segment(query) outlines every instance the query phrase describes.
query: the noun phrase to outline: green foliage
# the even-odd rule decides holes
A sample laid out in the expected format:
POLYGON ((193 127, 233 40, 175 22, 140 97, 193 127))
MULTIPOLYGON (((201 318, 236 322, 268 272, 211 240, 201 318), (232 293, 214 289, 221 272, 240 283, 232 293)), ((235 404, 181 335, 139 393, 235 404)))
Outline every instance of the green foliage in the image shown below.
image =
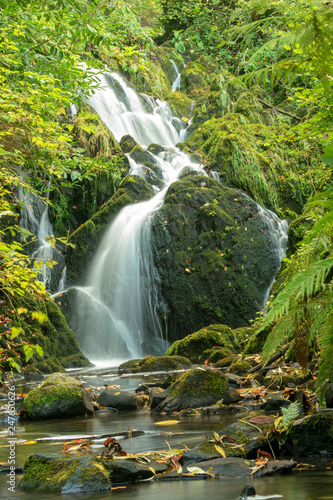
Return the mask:
POLYGON ((263 351, 264 360, 268 360, 271 355, 293 335, 294 341, 294 351, 297 359, 304 366, 306 364, 310 346, 316 346, 320 349, 321 363, 318 380, 319 387, 329 381, 333 363, 333 351, 332 346, 333 334, 332 323, 333 301, 333 244, 332 240, 333 226, 333 191, 330 190, 315 197, 309 205, 310 217, 317 219, 313 226, 301 243, 299 251, 290 260, 284 272, 286 276, 286 282, 271 305, 266 316, 257 332, 261 332, 268 325, 274 325, 266 341, 263 351))

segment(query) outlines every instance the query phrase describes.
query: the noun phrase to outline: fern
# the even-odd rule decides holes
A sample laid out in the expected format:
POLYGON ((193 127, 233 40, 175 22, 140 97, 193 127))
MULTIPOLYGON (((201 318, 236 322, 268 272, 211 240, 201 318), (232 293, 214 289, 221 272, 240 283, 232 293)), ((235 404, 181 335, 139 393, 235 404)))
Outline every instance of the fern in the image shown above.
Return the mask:
POLYGON ((300 401, 296 401, 292 403, 286 408, 281 408, 282 412, 282 419, 280 423, 281 427, 282 427, 286 428, 290 426, 294 420, 298 417, 301 411, 301 406, 299 402, 300 401))

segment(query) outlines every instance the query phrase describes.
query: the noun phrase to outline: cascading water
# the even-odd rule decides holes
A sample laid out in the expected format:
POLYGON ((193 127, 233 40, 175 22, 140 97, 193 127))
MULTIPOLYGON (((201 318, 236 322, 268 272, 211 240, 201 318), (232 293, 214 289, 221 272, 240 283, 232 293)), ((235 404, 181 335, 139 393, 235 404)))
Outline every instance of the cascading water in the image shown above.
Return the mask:
MULTIPOLYGON (((159 174, 161 182, 155 186, 156 195, 148 201, 128 206, 122 209, 106 232, 93 261, 85 287, 76 287, 78 294, 76 310, 76 324, 72 326, 80 342, 81 349, 92 361, 105 360, 118 360, 139 357, 151 349, 152 338, 163 343, 163 329, 156 311, 159 300, 159 278, 154 265, 150 241, 150 225, 152 216, 162 205, 168 186, 177 179, 185 167, 196 170, 206 175, 199 164, 194 163, 174 145, 184 140, 186 132, 183 122, 173 116, 169 107, 166 103, 148 96, 140 96, 126 84, 123 78, 114 73, 99 76, 104 90, 98 90, 88 101, 109 128, 118 141, 125 135, 130 135, 145 149, 152 143, 162 145, 162 150, 156 155, 150 151, 146 151, 159 174)), ((130 174, 136 174, 144 177, 147 166, 139 163, 129 154, 130 174)), ((160 346, 161 353, 164 346, 160 346)))
MULTIPOLYGON (((117 140, 128 133, 144 148, 152 143, 163 145, 163 150, 157 155, 149 153, 152 160, 161 175, 164 186, 161 190, 155 186, 157 194, 149 201, 128 206, 122 209, 106 233, 94 258, 85 287, 78 287, 77 313, 78 319, 75 329, 82 349, 92 360, 109 359, 120 359, 143 356, 145 350, 144 343, 150 337, 163 342, 162 328, 155 309, 158 301, 158 276, 153 264, 150 240, 150 217, 162 204, 168 186, 177 179, 184 167, 201 170, 200 164, 192 163, 189 157, 173 146, 184 139, 185 130, 183 122, 174 116, 166 103, 148 96, 141 97, 129 87, 118 74, 104 74, 100 78, 105 89, 96 92, 89 100, 89 104, 98 112, 117 140), (147 102, 151 111, 147 112, 147 102)), ((139 164, 129 154, 130 174, 143 175, 147 167, 139 164)))
POLYGON ((179 71, 177 66, 174 61, 171 61, 176 75, 176 77, 171 87, 172 92, 180 90, 181 79, 181 75, 179 71))
MULTIPOLYGON (((64 258, 47 240, 53 235, 53 230, 52 225, 49 219, 48 210, 48 204, 41 199, 28 193, 20 191, 19 195, 19 199, 22 204, 20 222, 21 228, 26 230, 30 233, 36 235, 37 239, 32 244, 34 249, 31 254, 31 259, 34 266, 38 272, 36 279, 43 282, 46 288, 50 290, 58 286, 63 288, 65 275, 64 258), (63 278, 62 284, 59 278, 60 273, 63 278)), ((49 192, 47 192, 47 200, 49 196, 49 192)))

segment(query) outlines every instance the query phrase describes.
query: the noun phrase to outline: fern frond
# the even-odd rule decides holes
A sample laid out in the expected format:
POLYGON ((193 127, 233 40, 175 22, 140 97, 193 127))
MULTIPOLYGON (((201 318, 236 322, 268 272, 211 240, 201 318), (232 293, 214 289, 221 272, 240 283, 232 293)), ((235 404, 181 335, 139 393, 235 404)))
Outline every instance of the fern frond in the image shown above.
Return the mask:
POLYGON ((280 292, 274 301, 272 306, 258 331, 259 333, 261 331, 271 323, 279 319, 283 315, 288 313, 290 306, 292 302, 303 301, 307 298, 309 298, 323 288, 325 280, 333 265, 333 257, 314 263, 307 268, 293 276, 291 280, 280 292))
POLYGON ((284 427, 288 427, 299 415, 301 412, 301 406, 299 402, 300 401, 296 401, 292 403, 286 408, 281 408, 282 412, 282 419, 280 424, 284 427))
POLYGON ((333 314, 332 310, 327 317, 325 322, 318 331, 319 346, 323 359, 320 366, 318 376, 318 380, 317 382, 319 388, 328 381, 328 382, 333 383, 333 376, 332 378, 333 371, 333 314))

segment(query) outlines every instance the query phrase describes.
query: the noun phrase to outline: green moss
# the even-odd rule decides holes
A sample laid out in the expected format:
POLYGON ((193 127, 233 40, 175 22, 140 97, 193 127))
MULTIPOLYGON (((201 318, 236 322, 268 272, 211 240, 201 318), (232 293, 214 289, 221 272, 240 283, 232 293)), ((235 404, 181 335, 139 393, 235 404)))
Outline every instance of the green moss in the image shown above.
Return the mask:
POLYGON ((190 118, 192 106, 193 106, 193 101, 187 96, 183 93, 179 91, 175 91, 168 95, 167 101, 173 111, 175 115, 185 119, 186 121, 190 118))
POLYGON ((174 383, 170 387, 170 395, 181 397, 189 396, 198 397, 207 395, 218 396, 225 393, 228 389, 228 383, 226 377, 220 371, 206 370, 208 371, 196 370, 192 370, 185 373, 174 383))
POLYGON ((151 356, 141 361, 142 363, 140 369, 141 372, 147 371, 160 371, 160 370, 164 371, 175 370, 184 368, 188 368, 192 366, 192 363, 187 358, 180 356, 151 356))
POLYGON ((226 348, 223 348, 215 346, 213 348, 205 350, 202 354, 202 359, 207 360, 209 364, 210 363, 215 363, 220 360, 227 357, 230 353, 230 350, 226 348))
POLYGON ((68 480, 74 472, 79 463, 78 459, 72 459, 71 461, 58 459, 58 460, 51 459, 37 455, 32 455, 26 460, 24 468, 24 477, 20 484, 20 488, 26 491, 48 491, 50 492, 61 491, 62 486, 65 485, 68 480))
POLYGON ((118 368, 118 372, 121 373, 136 373, 140 371, 141 367, 141 362, 144 360, 138 359, 132 359, 121 364, 118 368))
POLYGON ((241 448, 231 448, 233 447, 223 445, 223 443, 219 442, 215 442, 213 438, 211 439, 207 438, 206 440, 199 444, 197 448, 201 451, 211 456, 216 456, 221 457, 221 454, 216 450, 215 445, 217 445, 222 448, 225 454, 225 457, 237 457, 246 458, 246 452, 241 448))
POLYGON ((166 356, 175 356, 173 355, 185 356, 193 362, 205 361, 203 354, 204 351, 215 346, 223 346, 232 351, 233 351, 239 347, 237 340, 232 333, 231 329, 225 325, 211 325, 205 328, 187 336, 183 339, 174 342, 165 353, 166 356))
POLYGON ((60 400, 66 400, 79 403, 82 399, 82 389, 75 387, 55 386, 51 387, 49 386, 45 387, 41 386, 40 388, 30 391, 26 397, 24 401, 24 405, 29 414, 39 410, 44 406, 60 400))
POLYGON ((230 372, 233 373, 240 375, 244 375, 248 373, 251 368, 252 367, 250 363, 242 359, 238 359, 232 363, 229 369, 230 372))

